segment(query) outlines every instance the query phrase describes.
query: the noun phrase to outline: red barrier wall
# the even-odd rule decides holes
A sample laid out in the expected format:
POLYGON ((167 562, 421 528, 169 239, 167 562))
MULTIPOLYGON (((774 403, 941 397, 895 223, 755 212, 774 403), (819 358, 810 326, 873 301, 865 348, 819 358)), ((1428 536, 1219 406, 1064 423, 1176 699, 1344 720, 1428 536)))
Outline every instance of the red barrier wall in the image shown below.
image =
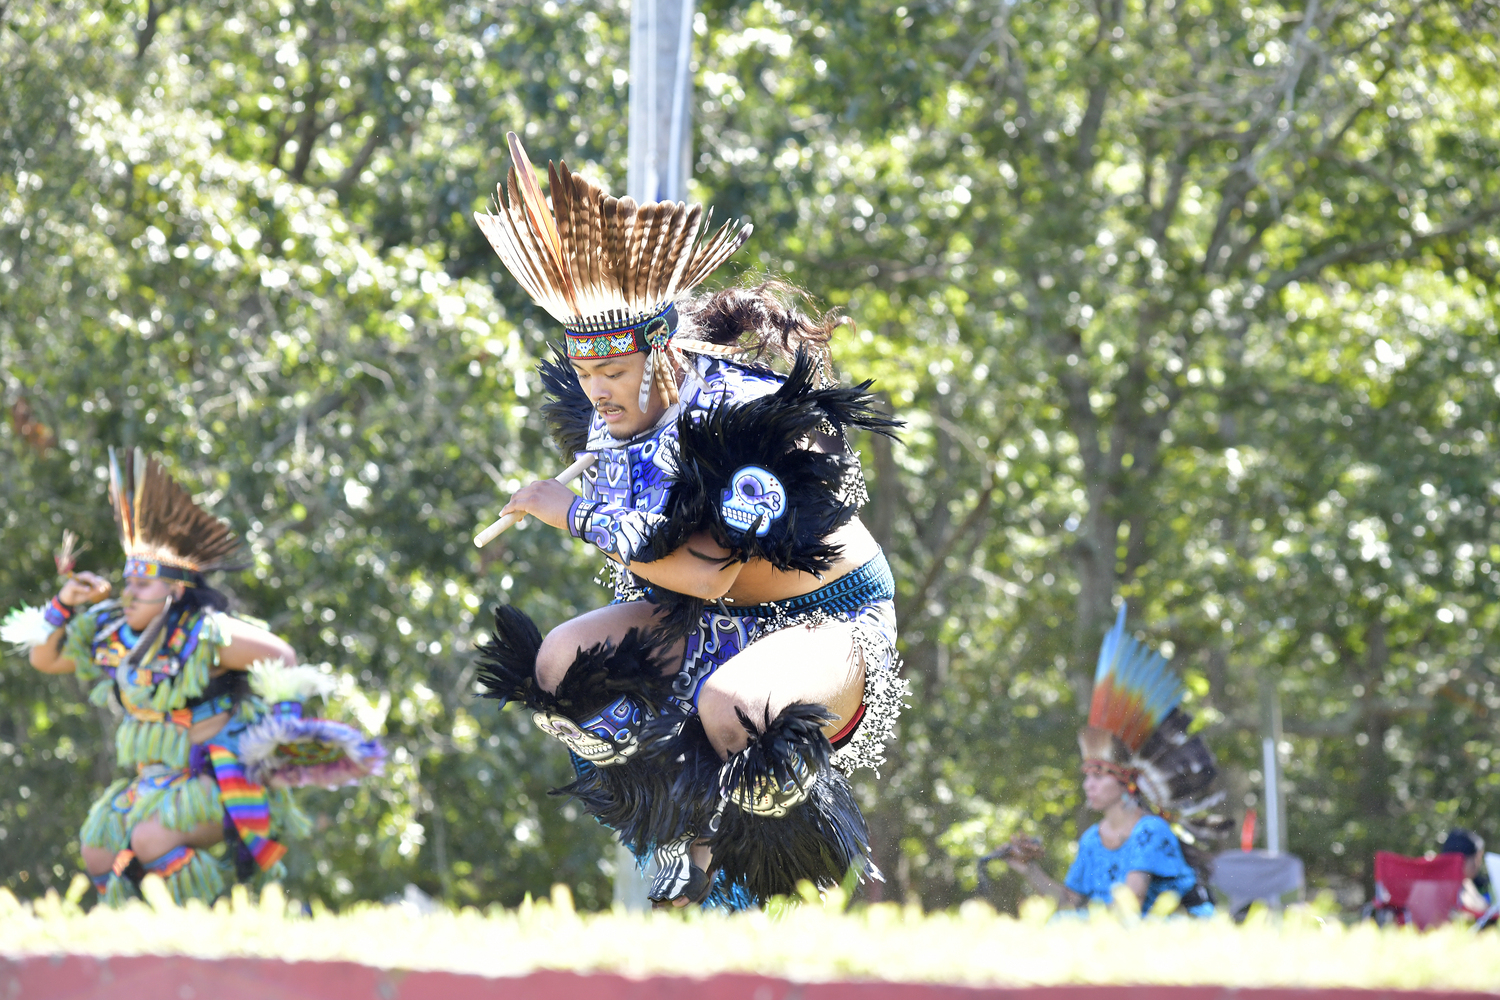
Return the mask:
POLYGON ((511 979, 437 972, 386 970, 345 962, 288 962, 260 959, 205 960, 171 956, 118 958, 61 956, 0 959, 0 1000, 1385 1000, 1494 1000, 1496 993, 1297 988, 1253 989, 1213 986, 1066 986, 1003 988, 881 982, 799 983, 752 975, 720 975, 702 979, 663 977, 631 979, 616 975, 539 972, 511 979))

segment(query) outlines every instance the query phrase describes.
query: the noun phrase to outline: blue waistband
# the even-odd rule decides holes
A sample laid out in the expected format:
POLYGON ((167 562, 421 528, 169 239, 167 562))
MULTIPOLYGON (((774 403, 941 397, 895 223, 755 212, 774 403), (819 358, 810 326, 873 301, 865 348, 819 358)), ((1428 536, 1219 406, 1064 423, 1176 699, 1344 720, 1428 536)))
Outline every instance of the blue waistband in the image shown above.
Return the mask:
POLYGON ((751 605, 728 605, 714 610, 738 617, 774 617, 781 613, 791 615, 819 609, 834 614, 853 614, 863 607, 895 599, 894 578, 884 554, 880 552, 857 569, 812 592, 776 602, 751 605))
POLYGON ((190 705, 193 723, 197 723, 222 713, 231 711, 236 703, 232 695, 221 694, 190 705))

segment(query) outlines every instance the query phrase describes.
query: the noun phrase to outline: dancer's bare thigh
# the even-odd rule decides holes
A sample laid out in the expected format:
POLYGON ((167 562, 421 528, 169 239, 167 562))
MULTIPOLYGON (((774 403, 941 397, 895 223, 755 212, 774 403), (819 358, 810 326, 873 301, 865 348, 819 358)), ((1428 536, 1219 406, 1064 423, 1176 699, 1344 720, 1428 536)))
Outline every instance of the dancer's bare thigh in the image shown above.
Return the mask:
MULTIPOLYGON (((650 630, 657 625, 657 606, 645 601, 632 601, 596 609, 561 624, 547 634, 538 653, 537 678, 542 689, 554 692, 581 649, 587 649, 606 641, 618 643, 632 628, 650 630)), ((680 667, 686 640, 676 640, 664 653, 666 661, 665 674, 675 673, 680 667)))
POLYGON ((830 738, 853 716, 862 701, 865 667, 852 623, 832 623, 814 627, 793 625, 757 641, 719 667, 704 684, 697 703, 709 739, 723 757, 745 748, 749 738, 738 718, 738 710, 760 727, 792 703, 815 703, 827 706, 838 718, 823 729, 830 738))

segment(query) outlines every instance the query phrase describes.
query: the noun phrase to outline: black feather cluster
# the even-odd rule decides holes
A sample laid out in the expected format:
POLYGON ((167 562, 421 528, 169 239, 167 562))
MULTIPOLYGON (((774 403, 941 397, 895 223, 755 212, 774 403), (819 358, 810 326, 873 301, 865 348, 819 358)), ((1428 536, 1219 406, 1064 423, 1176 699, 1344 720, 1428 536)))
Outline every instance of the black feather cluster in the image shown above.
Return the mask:
POLYGON ((505 702, 516 701, 535 711, 554 712, 579 722, 624 695, 632 695, 657 711, 669 702, 672 678, 662 676, 668 665, 663 650, 651 634, 639 629, 630 629, 618 644, 609 640, 579 651, 554 693, 543 690, 536 682, 536 663, 542 640, 539 630, 525 613, 507 604, 494 608, 494 628, 488 642, 478 646, 478 677, 484 696, 505 702))
POLYGON ((478 644, 478 678, 484 697, 500 700, 502 709, 508 702, 518 702, 534 710, 542 710, 544 698, 552 697, 538 687, 535 675, 536 662, 542 639, 539 629, 526 614, 513 606, 499 605, 494 608, 494 628, 488 641, 478 644))
POLYGON ((1209 837, 1223 836, 1232 824, 1226 817, 1210 814, 1205 811, 1224 798, 1224 793, 1216 790, 1218 772, 1216 759, 1200 735, 1188 733, 1193 717, 1178 707, 1171 711, 1134 756, 1141 769, 1140 785, 1158 805, 1173 812, 1182 814, 1179 821, 1196 836, 1209 837))
POLYGON ((764 559, 778 569, 822 574, 840 557, 840 547, 828 544, 826 538, 853 518, 857 508, 844 500, 844 487, 856 460, 843 448, 834 453, 810 450, 806 443, 830 425, 838 435, 855 426, 891 436, 900 422, 874 409, 868 382, 852 387, 819 387, 819 366, 808 354, 800 351, 783 385, 772 395, 742 403, 721 403, 698 417, 685 413, 678 423, 679 455, 662 525, 648 538, 641 561, 658 559, 681 547, 695 532, 707 530, 739 560, 764 559), (785 489, 784 507, 763 535, 731 526, 723 517, 723 496, 734 487, 735 474, 750 465, 772 473, 785 489))
POLYGON ((686 833, 703 831, 717 803, 717 775, 722 762, 708 740, 699 717, 669 709, 642 726, 640 752, 622 765, 598 767, 575 758, 576 780, 558 792, 573 796, 584 809, 619 834, 621 842, 638 857, 686 833))
MULTIPOLYGON (((519 609, 503 605, 494 608, 495 626, 489 641, 479 646, 479 680, 486 697, 518 702, 532 710, 559 714, 580 722, 625 694, 654 711, 681 720, 681 712, 669 705, 671 678, 662 676, 666 661, 658 644, 638 629, 629 630, 618 644, 607 642, 579 651, 556 691, 549 694, 536 683, 535 668, 542 637, 534 623, 519 609)), ((620 831, 625 844, 638 854, 649 850, 662 840, 679 836, 685 816, 672 796, 672 773, 648 758, 645 749, 623 762, 601 767, 573 756, 576 780, 552 793, 573 796, 585 810, 605 824, 620 831)))
POLYGON ((554 441, 562 452, 571 459, 573 455, 586 450, 590 426, 594 409, 584 392, 566 354, 555 343, 552 347, 553 358, 541 360, 537 366, 547 400, 541 407, 541 412, 554 441))
POLYGON ((660 711, 670 699, 673 677, 663 675, 667 667, 667 659, 648 631, 632 627, 617 644, 607 641, 579 651, 552 697, 553 711, 578 721, 588 717, 624 695, 630 695, 655 711, 660 711))
POLYGON ((717 832, 709 840, 713 859, 728 879, 742 886, 759 901, 796 892, 798 881, 806 880, 821 888, 840 884, 852 867, 862 876, 880 877, 871 859, 867 826, 845 776, 830 764, 831 748, 821 729, 835 718, 822 704, 791 704, 761 729, 740 716, 751 738, 748 748, 731 758, 718 780, 730 796, 717 832), (781 817, 758 816, 734 804, 764 779, 780 783, 801 778, 808 797, 781 817))
POLYGON ((550 794, 571 796, 583 810, 620 835, 620 841, 637 857, 647 854, 660 844, 681 836, 680 813, 671 797, 672 782, 670 773, 635 757, 618 764, 600 767, 574 755, 575 780, 550 794))

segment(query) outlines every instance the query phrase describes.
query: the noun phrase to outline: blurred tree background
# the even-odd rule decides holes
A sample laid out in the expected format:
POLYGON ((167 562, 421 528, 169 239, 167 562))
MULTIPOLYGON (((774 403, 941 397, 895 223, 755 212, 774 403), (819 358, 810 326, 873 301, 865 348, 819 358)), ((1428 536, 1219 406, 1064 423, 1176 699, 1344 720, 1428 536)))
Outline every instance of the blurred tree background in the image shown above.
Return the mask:
MULTIPOLYGON (((1017 830, 1043 835, 1060 870, 1082 825, 1075 742, 1099 639, 1122 597, 1140 634, 1172 654, 1226 774, 1231 815, 1261 804, 1259 696, 1270 685, 1283 701, 1291 849, 1307 860, 1311 881, 1358 900, 1376 847, 1421 853, 1453 822, 1500 837, 1497 665, 1496 267, 1500 260, 1500 13, 1492 3, 1331 0, 1249 6, 1199 0, 997 3, 830 0, 814 8, 707 0, 697 13, 696 197, 756 221, 755 238, 721 280, 783 275, 854 318, 835 345, 845 375, 875 378, 910 428, 902 445, 863 442, 874 498, 865 516, 894 559, 913 704, 882 780, 861 777, 890 897, 944 907, 975 892, 974 856, 1017 830)), ((0 553, 0 606, 41 602, 55 585, 49 553, 67 526, 89 542, 82 568, 119 571, 102 475, 107 445, 150 447, 246 538, 254 565, 225 582, 242 606, 346 678, 342 710, 382 732, 394 751, 388 779, 353 792, 307 795, 320 832, 289 855, 294 893, 334 906, 418 887, 453 904, 504 902, 568 881, 584 907, 609 904, 609 838, 546 792, 568 773, 561 749, 474 696, 471 652, 489 603, 505 596, 549 626, 604 599, 583 546, 531 526, 478 553, 467 539, 521 482, 558 466, 540 425, 534 361, 556 332, 503 272, 470 219, 507 168, 502 135, 516 127, 537 159, 562 157, 614 190, 624 186, 628 5, 350 0, 150 0, 144 3, 0 3, 0 553)), ((86 707, 72 678, 44 678, 10 655, 0 679, 0 881, 25 896, 67 883, 78 869, 76 828, 113 761, 103 748, 114 721, 86 707)), ((1020 886, 1007 876, 994 899, 1012 904, 1020 886)))

